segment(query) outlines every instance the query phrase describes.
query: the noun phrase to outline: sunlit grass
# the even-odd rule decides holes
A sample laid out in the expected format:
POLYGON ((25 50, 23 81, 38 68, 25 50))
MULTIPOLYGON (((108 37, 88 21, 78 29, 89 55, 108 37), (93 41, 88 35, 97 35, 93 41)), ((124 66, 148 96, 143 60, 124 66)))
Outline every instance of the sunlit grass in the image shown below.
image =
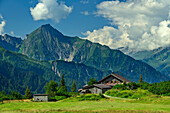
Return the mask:
MULTIPOLYGON (((157 104, 153 103, 144 103, 142 100, 142 102, 139 100, 127 100, 113 99, 109 99, 97 101, 75 101, 74 98, 72 99, 67 99, 63 101, 53 102, 17 102, 0 104, 0 112, 111 112, 109 113, 116 112, 128 112, 126 113, 135 112, 149 112, 147 113, 154 112, 170 112, 170 103, 166 104, 158 103, 157 104)), ((168 97, 165 99, 169 99, 168 97)))

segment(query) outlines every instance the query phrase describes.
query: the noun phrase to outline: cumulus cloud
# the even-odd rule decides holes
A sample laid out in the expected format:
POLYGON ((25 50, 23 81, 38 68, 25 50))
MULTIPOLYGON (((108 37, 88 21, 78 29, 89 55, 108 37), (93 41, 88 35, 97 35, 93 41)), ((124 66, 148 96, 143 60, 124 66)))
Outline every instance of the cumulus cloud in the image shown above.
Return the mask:
POLYGON ((0 15, 0 19, 2 20, 0 24, 0 36, 4 31, 4 27, 6 23, 3 19, 2 15, 0 15))
POLYGON ((31 7, 30 9, 32 17, 33 15, 34 20, 44 20, 51 19, 55 21, 56 22, 58 22, 62 19, 66 18, 72 11, 73 7, 66 6, 63 2, 59 3, 58 4, 57 0, 39 0, 39 3, 33 8, 31 7))
POLYGON ((91 32, 88 31, 84 34, 87 36, 86 38, 94 42, 97 42, 106 45, 110 46, 113 49, 120 47, 128 47, 135 50, 151 50, 156 48, 165 46, 170 45, 170 0, 128 0, 127 2, 111 1, 105 1, 97 5, 97 15, 106 18, 111 21, 111 23, 110 21, 111 26, 105 26, 101 29, 95 30, 91 32), (118 27, 116 30, 112 25, 117 25, 118 27))

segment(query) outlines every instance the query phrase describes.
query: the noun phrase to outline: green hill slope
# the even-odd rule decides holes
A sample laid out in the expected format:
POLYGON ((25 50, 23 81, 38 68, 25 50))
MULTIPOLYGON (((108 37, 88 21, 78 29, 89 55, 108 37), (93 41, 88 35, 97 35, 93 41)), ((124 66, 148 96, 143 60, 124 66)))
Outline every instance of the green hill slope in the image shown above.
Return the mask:
POLYGON ((73 80, 76 80, 77 89, 83 86, 92 77, 96 78, 98 80, 107 75, 111 73, 110 71, 101 71, 91 67, 89 67, 83 64, 79 64, 71 62, 59 61, 47 61, 49 62, 35 60, 28 57, 24 55, 13 52, 6 50, 1 47, 0 48, 0 91, 4 90, 7 92, 9 92, 13 90, 16 90, 22 93, 24 93, 25 90, 28 85, 32 91, 36 93, 43 93, 44 91, 44 87, 45 83, 51 81, 49 80, 54 80, 58 82, 59 84, 60 80, 60 75, 64 74, 66 82, 67 87, 70 89, 71 86, 73 82, 73 80))
MULTIPOLYGON (((144 50, 146 51, 142 51, 131 53, 127 53, 131 56, 136 59, 141 60, 147 63, 153 67, 157 70, 161 72, 161 73, 165 75, 170 76, 170 47, 160 47, 160 48, 148 51, 144 50)), ((126 52, 125 50, 124 52, 126 52)))
POLYGON ((20 38, 13 37, 6 34, 4 36, 0 35, 0 43, 1 47, 5 48, 5 49, 18 52, 19 50, 23 40, 20 38))

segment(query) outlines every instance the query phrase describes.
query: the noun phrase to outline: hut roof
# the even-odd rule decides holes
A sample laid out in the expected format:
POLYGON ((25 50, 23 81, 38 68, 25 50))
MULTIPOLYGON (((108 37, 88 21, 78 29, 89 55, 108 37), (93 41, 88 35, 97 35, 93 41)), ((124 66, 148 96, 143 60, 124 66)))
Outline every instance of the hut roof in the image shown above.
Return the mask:
POLYGON ((87 89, 93 87, 97 87, 101 89, 111 89, 112 87, 112 86, 104 84, 92 84, 94 85, 87 86, 82 89, 87 89))
POLYGON ((99 81, 97 82, 99 83, 112 76, 123 81, 128 82, 132 82, 118 74, 111 73, 111 74, 107 76, 99 81))

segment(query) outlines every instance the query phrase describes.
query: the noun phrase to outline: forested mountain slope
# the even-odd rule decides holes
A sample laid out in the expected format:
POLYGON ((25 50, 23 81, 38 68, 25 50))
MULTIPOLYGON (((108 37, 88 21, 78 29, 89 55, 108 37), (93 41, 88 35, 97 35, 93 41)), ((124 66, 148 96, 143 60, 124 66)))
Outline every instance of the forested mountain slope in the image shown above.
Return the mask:
POLYGON ((167 76, 170 76, 170 46, 166 47, 162 47, 152 50, 146 51, 148 50, 143 51, 135 52, 129 50, 125 48, 121 48, 122 51, 129 55, 138 60, 140 60, 150 65, 155 68, 155 69, 159 71, 163 74, 167 76))
POLYGON ((69 90, 73 82, 73 80, 77 80, 76 81, 77 88, 79 88, 86 84, 86 82, 90 80, 92 77, 98 80, 99 80, 103 77, 111 73, 110 71, 101 71, 91 67, 89 67, 83 64, 78 64, 73 62, 59 61, 43 61, 35 60, 24 55, 6 50, 1 47, 0 48, 0 91, 4 90, 7 92, 13 91, 15 90, 24 93, 25 90, 28 85, 32 91, 36 93, 43 93, 44 91, 44 85, 51 80, 58 81, 56 82, 60 83, 60 78, 62 74, 64 74, 66 82, 67 87, 68 86, 69 90))
POLYGON ((130 80, 138 81, 139 77, 140 74, 144 75, 143 76, 144 81, 149 82, 157 82, 167 80, 170 78, 164 76, 153 68, 147 64, 140 61, 134 59, 122 53, 121 51, 117 50, 113 50, 106 46, 103 46, 97 43, 93 43, 87 40, 81 39, 77 37, 71 37, 65 36, 57 30, 52 27, 51 25, 47 24, 48 25, 43 25, 39 28, 37 29, 27 36, 28 37, 24 40, 20 49, 20 53, 24 54, 30 57, 35 59, 48 61, 49 60, 57 60, 72 61, 78 63, 82 63, 88 66, 91 66, 100 70, 109 70, 111 71, 123 73, 123 74, 129 76, 130 80))

